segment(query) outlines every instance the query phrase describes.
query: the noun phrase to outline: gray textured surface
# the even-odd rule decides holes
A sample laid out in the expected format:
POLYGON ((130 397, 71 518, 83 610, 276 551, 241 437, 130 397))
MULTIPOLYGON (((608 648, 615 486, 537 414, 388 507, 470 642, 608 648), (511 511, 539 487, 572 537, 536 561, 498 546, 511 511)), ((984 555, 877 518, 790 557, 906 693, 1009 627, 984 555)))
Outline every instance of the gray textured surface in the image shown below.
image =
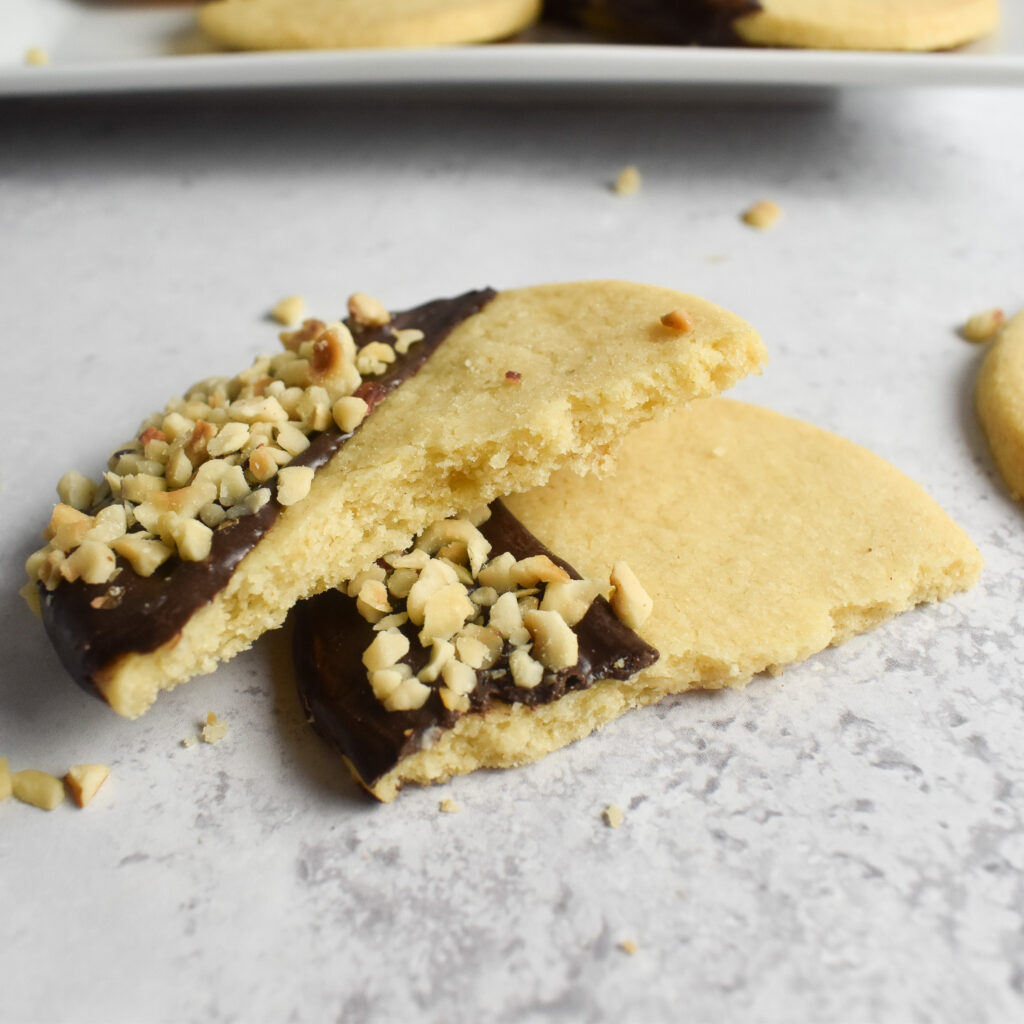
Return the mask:
POLYGON ((978 351, 957 338, 954 327, 978 308, 1024 306, 1024 94, 940 91, 849 95, 825 105, 737 107, 682 95, 673 102, 347 104, 327 95, 0 105, 0 284, 7 398, 0 406, 0 567, 10 586, 0 600, 0 750, 14 765, 61 771, 77 761, 109 761, 114 775, 87 812, 0 805, 3 957, 0 1015, 5 1021, 579 1021, 1008 1022, 1024 1015, 1023 636, 1024 520, 997 480, 969 404, 978 351), (615 275, 683 287, 732 307, 762 329, 773 363, 736 394, 832 429, 879 452, 923 484, 974 537, 988 562, 980 587, 943 606, 919 611, 738 693, 687 696, 631 716, 523 771, 482 774, 378 808, 360 797, 301 719, 288 678, 285 637, 271 638, 216 674, 175 691, 139 722, 126 724, 71 687, 15 591, 63 470, 93 468, 145 413, 201 375, 232 370, 274 340, 261 314, 282 295, 302 291, 315 311, 332 314, 356 287, 398 306, 469 287, 615 275), (743 227, 737 214, 762 195, 781 202, 786 219, 767 235, 743 227), (232 725, 219 746, 179 746, 210 708, 232 725), (635 198, 615 198, 606 185, 628 161, 639 164, 646 186, 635 198), (627 812, 620 830, 606 828, 600 811, 614 801, 627 812), (437 813, 448 794, 463 812, 437 813))

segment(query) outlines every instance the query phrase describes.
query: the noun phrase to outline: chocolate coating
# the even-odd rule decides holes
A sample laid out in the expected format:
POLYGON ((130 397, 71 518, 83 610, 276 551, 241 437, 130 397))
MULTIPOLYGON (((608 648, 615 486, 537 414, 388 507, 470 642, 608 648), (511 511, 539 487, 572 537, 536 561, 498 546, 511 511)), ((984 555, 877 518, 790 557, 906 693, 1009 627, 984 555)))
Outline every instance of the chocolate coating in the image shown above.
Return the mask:
MULTIPOLYGON (((436 688, 421 708, 409 711, 387 711, 374 695, 360 657, 376 636, 371 625, 357 612, 355 600, 334 589, 299 604, 295 611, 293 655, 300 698, 317 731, 344 754, 365 784, 371 786, 406 757, 420 749, 425 738, 435 730, 451 728, 461 715, 444 707, 436 688)), ((658 652, 618 619, 605 599, 598 597, 576 628, 580 654, 577 665, 556 672, 548 671, 532 691, 516 687, 508 668, 509 644, 493 668, 477 671, 477 686, 470 695, 471 713, 485 713, 494 702, 536 705, 554 702, 568 692, 586 688, 603 678, 626 680, 658 660, 658 652)), ((549 551, 499 502, 494 502, 490 520, 480 528, 492 545, 492 554, 509 551, 518 559, 546 553, 575 579, 581 578, 572 566, 549 551)), ((403 659, 415 674, 428 662, 430 652, 419 645, 416 627, 407 623, 402 630, 410 641, 410 653, 403 659)))
POLYGON ((640 41, 667 43, 697 43, 707 45, 738 45, 741 41, 731 26, 738 17, 761 10, 761 4, 755 0, 546 0, 545 13, 550 17, 581 24, 594 31, 640 41))
MULTIPOLYGON (((213 599, 225 586, 240 563, 272 527, 282 509, 275 499, 276 482, 270 483, 272 498, 257 512, 223 525, 215 531, 210 555, 204 561, 188 562, 173 556, 148 577, 139 577, 125 560, 118 558, 119 571, 113 580, 103 585, 62 582, 53 592, 40 587, 43 622, 62 663, 74 679, 87 690, 94 692, 93 676, 125 654, 152 652, 177 636, 194 613, 213 599), (94 607, 93 601, 101 601, 105 607, 94 607)), ((426 336, 397 358, 384 375, 364 381, 356 393, 367 401, 371 411, 396 388, 413 376, 457 325, 477 313, 497 294, 490 288, 435 301, 395 315, 386 327, 368 328, 347 322, 360 349, 374 340, 390 340, 395 330, 417 328, 426 336)), ((311 445, 289 465, 321 468, 353 435, 333 428, 311 437, 311 445)))

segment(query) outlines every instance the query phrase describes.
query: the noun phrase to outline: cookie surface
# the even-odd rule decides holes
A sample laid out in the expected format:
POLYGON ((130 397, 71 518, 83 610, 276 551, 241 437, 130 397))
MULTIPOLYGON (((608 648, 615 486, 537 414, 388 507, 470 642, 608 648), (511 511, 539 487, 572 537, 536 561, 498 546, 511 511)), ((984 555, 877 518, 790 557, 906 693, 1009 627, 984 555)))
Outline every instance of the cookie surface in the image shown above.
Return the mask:
POLYGON ((998 468, 1014 498, 1019 499, 1024 495, 1024 312, 1006 324, 997 340, 993 342, 982 363, 976 383, 976 403, 978 414, 998 468))
POLYGON ((496 704, 482 714, 465 714, 433 743, 407 755, 381 778, 363 780, 378 798, 390 801, 404 782, 432 783, 482 767, 508 767, 526 763, 587 734, 630 709, 688 689, 744 685, 754 674, 798 661, 923 602, 939 600, 974 583, 981 569, 980 555, 962 530, 914 483, 874 454, 817 428, 759 408, 724 399, 697 402, 664 421, 643 426, 626 438, 615 474, 602 479, 559 472, 546 486, 504 500, 509 509, 540 541, 587 577, 606 578, 611 561, 624 558, 653 599, 653 611, 636 632, 660 652, 658 661, 627 681, 606 680, 543 705, 496 704))
POLYGON ((985 35, 996 27, 999 15, 998 0, 548 0, 551 14, 576 21, 594 30, 621 37, 635 34, 646 40, 667 43, 744 43, 763 46, 838 49, 896 50, 935 50, 956 46, 985 35))
MULTIPOLYGON (((134 717, 150 705, 159 692, 213 668, 283 621, 294 602, 336 584, 440 517, 543 482, 560 465, 582 470, 602 466, 628 429, 680 402, 719 391, 760 367, 765 351, 752 327, 712 303, 668 289, 622 282, 584 282, 469 295, 470 307, 412 376, 379 401, 373 396, 384 386, 370 375, 343 404, 363 394, 373 404, 364 420, 345 433, 331 421, 330 372, 347 381, 354 360, 385 380, 402 361, 381 338, 392 326, 355 331, 363 347, 334 366, 318 364, 344 327, 327 327, 297 350, 261 360, 235 380, 213 379, 157 417, 111 462, 116 500, 84 512, 58 505, 46 549, 29 560, 38 576, 44 622, 66 667, 83 685, 92 686, 121 714, 134 717), (268 453, 288 461, 280 446, 300 449, 295 465, 269 466, 269 485, 252 479, 260 446, 257 429, 266 436, 268 453), (178 464, 151 465, 161 446, 168 460, 194 455, 194 475, 171 481, 178 464), (137 561, 160 546, 177 548, 139 581, 137 561), (691 326, 685 332, 666 328, 659 318, 677 307, 686 310, 691 326), (206 552, 189 549, 205 532, 213 534, 206 552), (273 422, 244 424, 260 416, 265 406, 273 422), (108 559, 113 575, 93 578, 108 559), (280 410, 291 394, 293 413, 280 410), (133 523, 149 532, 132 537, 133 523), (314 465, 297 464, 316 453, 314 465)), ((395 348, 430 326, 425 313, 451 304, 439 301, 395 318, 395 348)), ((429 336, 410 344, 412 353, 434 344, 429 336)))
POLYGON ((744 42, 764 46, 839 49, 924 51, 951 48, 978 38, 994 30, 999 20, 999 0, 759 0, 762 10, 742 17, 733 22, 733 29, 744 42))
POLYGON ((504 38, 526 27, 538 17, 542 0, 215 0, 200 7, 198 16, 201 29, 225 46, 242 49, 406 48, 482 42, 504 38))

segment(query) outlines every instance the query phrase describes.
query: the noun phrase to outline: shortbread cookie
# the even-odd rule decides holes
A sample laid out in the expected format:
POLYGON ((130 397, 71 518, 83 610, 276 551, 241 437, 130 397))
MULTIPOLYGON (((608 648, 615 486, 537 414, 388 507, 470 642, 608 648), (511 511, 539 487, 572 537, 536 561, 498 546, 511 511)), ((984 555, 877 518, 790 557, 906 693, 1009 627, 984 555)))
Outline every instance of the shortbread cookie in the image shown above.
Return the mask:
POLYGON ((938 50, 960 45, 993 31, 999 20, 998 0, 548 0, 548 13, 577 20, 595 30, 615 34, 632 34, 663 42, 744 43, 763 46, 871 50, 938 50))
MULTIPOLYGON (((449 673, 468 704, 447 692, 448 677, 425 680, 432 691, 418 708, 389 707, 388 676, 381 677, 383 699, 358 659, 376 633, 364 622, 358 641, 338 632, 353 601, 338 591, 315 598, 296 609, 295 656, 300 692, 317 728, 340 748, 362 783, 380 800, 391 800, 404 782, 433 783, 477 768, 522 765, 587 734, 630 709, 691 688, 741 686, 754 675, 807 657, 920 603, 944 598, 976 581, 982 562, 972 542, 919 487, 878 457, 832 434, 769 411, 723 399, 712 398, 634 431, 624 443, 615 474, 602 479, 559 472, 543 487, 504 500, 508 509, 535 538, 599 588, 615 568, 613 603, 624 604, 619 613, 660 656, 643 668, 644 650, 608 627, 606 613, 599 623, 564 615, 577 634, 579 662, 559 671, 570 680, 564 686, 549 671, 534 691, 508 683, 498 692, 485 671, 468 683, 462 667, 449 673), (608 663, 621 678, 594 681, 608 663)), ((418 647, 418 624, 404 660, 417 672, 429 659, 418 647)), ((402 606, 395 596, 409 585, 408 571, 396 588, 388 577, 390 616, 402 606)), ((569 607, 572 601, 537 590, 541 606, 569 607)), ((521 638, 530 654, 544 660, 536 632, 521 638)), ((494 622, 489 610, 469 630, 471 637, 494 622)), ((488 562, 474 583, 482 589, 493 583, 488 562)), ((500 530, 485 558, 494 560, 503 546, 500 530)), ((367 667, 379 670, 381 650, 373 650, 367 667)), ((417 692, 415 678, 390 681, 417 692)), ((373 577, 356 579, 355 594, 373 577)), ((522 545, 512 544, 516 559, 524 557, 522 545)))
POLYGON ((240 49, 264 49, 402 48, 485 42, 510 36, 532 23, 540 14, 541 0, 215 0, 200 7, 198 17, 203 30, 223 45, 240 49))
POLYGON ((999 0, 759 0, 762 10, 737 19, 732 26, 744 42, 757 45, 833 49, 924 51, 946 49, 966 43, 994 31, 999 21, 999 0))
POLYGON ((483 291, 427 304, 394 317, 367 296, 353 296, 346 323, 311 322, 282 336, 286 351, 261 358, 236 378, 210 378, 145 422, 136 436, 113 453, 100 492, 81 474, 67 474, 46 535, 47 545, 29 559, 45 625, 65 666, 85 687, 94 688, 122 715, 140 715, 162 690, 208 671, 281 623, 295 601, 335 585, 438 518, 541 483, 560 465, 583 471, 604 466, 611 451, 628 429, 687 400, 724 389, 760 366, 764 352, 758 335, 744 321, 708 302, 669 289, 618 282, 591 282, 499 292, 483 291), (666 326, 660 318, 678 308, 683 326, 666 326))
POLYGON ((979 418, 985 431, 998 468, 1014 498, 1020 499, 1024 494, 1024 311, 1007 323, 984 357, 976 384, 976 401, 979 418))

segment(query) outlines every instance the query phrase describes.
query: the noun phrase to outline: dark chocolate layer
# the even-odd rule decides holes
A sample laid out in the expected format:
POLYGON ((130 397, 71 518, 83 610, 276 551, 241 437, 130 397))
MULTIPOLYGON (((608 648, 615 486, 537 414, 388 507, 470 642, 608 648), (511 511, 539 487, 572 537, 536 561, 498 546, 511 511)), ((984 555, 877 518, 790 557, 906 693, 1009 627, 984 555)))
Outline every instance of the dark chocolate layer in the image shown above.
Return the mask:
POLYGON ((741 41, 732 26, 737 18, 762 9, 758 0, 547 0, 544 14, 557 19, 583 25, 593 31, 634 41, 671 44, 738 45, 741 41))
MULTIPOLYGON (((139 577, 123 559, 118 559, 119 571, 111 582, 100 585, 62 582, 53 592, 40 587, 43 622, 65 668, 80 685, 94 692, 92 676, 125 654, 152 652, 177 636, 194 613, 213 599, 224 587, 239 564, 273 525, 282 508, 274 498, 276 486, 271 482, 272 499, 257 512, 223 525, 215 531, 210 556, 201 562, 187 562, 173 556, 150 577, 139 577)), ((497 293, 485 288, 450 299, 437 300, 393 316, 390 325, 371 329, 348 322, 358 348, 377 340, 392 340, 394 330, 420 329, 426 337, 401 354, 382 376, 365 380, 357 392, 373 408, 402 383, 411 378, 457 325, 480 311, 497 293)), ((310 446, 289 464, 320 468, 354 435, 334 428, 312 436, 310 446)))
MULTIPOLYGON (((444 707, 436 688, 422 708, 410 711, 387 711, 374 695, 360 657, 377 635, 357 610, 355 601, 335 589, 301 603, 296 607, 293 653, 300 698, 316 729, 345 755, 368 788, 404 759, 421 748, 437 729, 451 728, 461 715, 444 707)), ((536 705, 554 702, 569 691, 587 688, 603 678, 626 680, 656 661, 659 653, 617 618, 605 598, 597 598, 576 628, 581 656, 575 666, 555 672, 546 671, 540 684, 530 691, 516 686, 508 667, 509 644, 493 668, 477 671, 477 685, 470 697, 471 713, 485 712, 495 702, 536 705)), ((492 545, 492 556, 508 550, 518 559, 546 553, 575 579, 581 578, 572 566, 549 551, 499 502, 494 502, 490 520, 480 528, 492 545)), ((403 659, 416 674, 426 663, 430 652, 419 645, 416 627, 407 624, 402 630, 410 641, 410 653, 403 659)))

